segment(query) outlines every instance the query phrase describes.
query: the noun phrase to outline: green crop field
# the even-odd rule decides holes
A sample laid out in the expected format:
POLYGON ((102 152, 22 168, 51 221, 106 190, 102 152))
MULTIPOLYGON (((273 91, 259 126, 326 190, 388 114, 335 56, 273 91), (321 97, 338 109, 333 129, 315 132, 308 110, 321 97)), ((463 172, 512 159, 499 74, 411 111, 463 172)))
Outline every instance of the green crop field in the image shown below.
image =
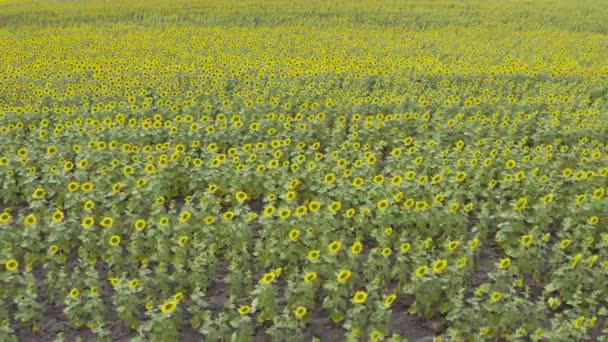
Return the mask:
POLYGON ((0 1, 0 341, 572 341, 608 339, 608 9, 604 0, 469 0, 388 0, 100 1, 0 1))

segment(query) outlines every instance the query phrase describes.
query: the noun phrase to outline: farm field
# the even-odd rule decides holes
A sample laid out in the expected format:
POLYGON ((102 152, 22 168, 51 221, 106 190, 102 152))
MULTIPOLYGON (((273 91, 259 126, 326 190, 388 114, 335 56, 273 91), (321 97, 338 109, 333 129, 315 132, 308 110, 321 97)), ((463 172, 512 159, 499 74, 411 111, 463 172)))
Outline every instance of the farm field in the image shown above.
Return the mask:
POLYGON ((0 341, 562 341, 607 340, 608 303, 608 23, 608 7, 600 0, 522 1, 390 0, 100 1, 0 1, 0 341))

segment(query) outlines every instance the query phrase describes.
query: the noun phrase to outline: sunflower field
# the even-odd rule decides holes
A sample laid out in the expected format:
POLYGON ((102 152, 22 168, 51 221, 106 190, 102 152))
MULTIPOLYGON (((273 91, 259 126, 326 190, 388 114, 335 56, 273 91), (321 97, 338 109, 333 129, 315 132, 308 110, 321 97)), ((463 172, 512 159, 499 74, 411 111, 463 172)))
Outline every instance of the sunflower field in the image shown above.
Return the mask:
POLYGON ((608 309, 608 25, 608 8, 602 0, 555 1, 276 0, 0 1, 0 341, 561 341, 606 340, 608 309))

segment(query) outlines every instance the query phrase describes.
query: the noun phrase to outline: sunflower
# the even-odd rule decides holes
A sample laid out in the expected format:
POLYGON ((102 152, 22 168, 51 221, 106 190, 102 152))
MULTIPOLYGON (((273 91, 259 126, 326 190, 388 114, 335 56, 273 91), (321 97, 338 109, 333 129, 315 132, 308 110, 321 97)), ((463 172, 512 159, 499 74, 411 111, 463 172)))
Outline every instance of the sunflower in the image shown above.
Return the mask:
POLYGON ((139 288, 140 287, 140 283, 138 279, 134 279, 129 282, 129 288, 134 290, 139 288))
POLYGON ((584 255, 582 253, 578 253, 580 254, 575 255, 571 263, 572 267, 576 267, 581 261, 582 260, 584 255))
POLYGON ((289 233, 289 239, 292 241, 296 241, 298 240, 301 233, 302 232, 298 229, 292 229, 289 233))
POLYGON ((486 290, 482 285, 475 290, 474 294, 476 297, 480 297, 484 295, 486 292, 486 290))
POLYGON ((109 217, 105 217, 100 221, 100 225, 107 228, 111 228, 113 224, 113 218, 109 217))
POLYGON ((593 267, 599 258, 599 256, 597 255, 593 255, 589 260, 588 265, 591 269, 593 267))
POLYGON ((555 197, 555 195, 550 193, 550 194, 545 195, 542 200, 542 201, 544 205, 548 205, 552 203, 554 201, 555 197))
POLYGON ((458 172, 455 178, 457 182, 463 182, 465 181, 467 177, 467 173, 465 172, 458 172))
POLYGON ((400 248, 400 252, 405 254, 411 251, 412 247, 411 243, 407 242, 405 242, 401 244, 400 248))
POLYGON ((65 161, 63 167, 64 171, 68 172, 72 170, 74 168, 74 164, 70 161, 65 161))
POLYGON ((448 245, 447 247, 448 251, 453 252, 457 250, 460 245, 460 241, 456 240, 457 241, 451 241, 448 245))
POLYGON ((403 180, 402 176, 396 175, 394 176, 393 176, 391 180, 391 184, 394 186, 400 186, 402 184, 403 180))
MULTIPOLYGON (((146 164, 144 168, 144 172, 147 174, 151 174, 155 172, 156 170, 156 166, 153 164, 146 164)), ((196 164, 196 159, 195 161, 195 166, 196 164)))
POLYGON ((81 225, 85 228, 90 228, 94 225, 95 221, 94 218, 90 217, 85 217, 82 221, 81 225))
POLYGON ((425 185, 428 181, 428 177, 427 175, 423 175, 418 178, 417 183, 420 185, 425 185))
POLYGON ((383 257, 389 257, 392 253, 392 249, 388 247, 386 247, 382 249, 381 253, 383 257))
POLYGON ((605 193, 605 192, 604 188, 599 188, 595 189, 592 195, 593 199, 598 200, 602 199, 604 197, 605 193))
POLYGON ((444 177, 442 174, 436 174, 438 175, 434 175, 431 179, 431 184, 434 185, 441 183, 443 181, 444 177))
POLYGON ((348 163, 349 162, 345 159, 340 159, 336 164, 337 167, 341 169, 346 167, 348 163))
POLYGON ((109 244, 112 246, 117 246, 119 245, 121 241, 121 237, 117 235, 112 235, 109 240, 109 244))
POLYGON ((81 185, 81 189, 85 192, 91 192, 94 188, 94 184, 91 182, 86 182, 81 185))
POLYGON ((166 314, 171 314, 177 307, 177 302, 172 300, 170 301, 168 301, 162 304, 161 309, 162 312, 166 314))
POLYGON ((581 194, 576 197, 575 203, 578 205, 582 204, 587 201, 587 195, 585 194, 581 194))
POLYGON ((361 242, 359 241, 355 241, 351 247, 351 253, 354 255, 356 255, 360 254, 363 249, 363 246, 361 242))
POLYGON ((502 300, 503 296, 502 293, 496 291, 492 293, 490 297, 490 302, 492 303, 496 303, 502 300))
POLYGON ((181 247, 183 247, 187 244, 189 240, 188 236, 181 236, 178 241, 178 245, 181 247))
POLYGON ((134 223, 134 228, 138 231, 142 231, 146 228, 147 224, 146 220, 140 219, 134 223))
POLYGON ((11 222, 12 218, 12 216, 10 213, 6 212, 2 212, 1 214, 0 212, 0 222, 1 224, 5 224, 11 222))
POLYGON ((189 211, 183 211, 180 216, 179 221, 179 222, 183 223, 188 222, 192 215, 193 214, 189 211))
POLYGON ((303 205, 297 207, 295 213, 293 214, 297 217, 301 217, 307 214, 309 208, 303 205))
POLYGON ((329 185, 333 184, 336 180, 336 175, 334 173, 330 173, 324 176, 324 183, 328 185, 329 185))
POLYGON ((339 241, 334 241, 330 243, 328 247, 328 251, 333 254, 335 254, 339 252, 340 251, 342 247, 342 243, 339 241))
POLYGON ((37 224, 38 220, 37 216, 34 214, 30 214, 26 216, 24 220, 24 223, 29 226, 32 226, 37 224))
POLYGON ((407 209, 411 209, 412 208, 416 205, 416 201, 413 199, 409 198, 403 203, 403 207, 407 209))
POLYGON ((95 202, 91 201, 93 200, 89 200, 84 203, 83 208, 88 211, 93 210, 91 209, 95 208, 95 202))
POLYGON ((465 256, 460 259, 459 258, 458 264, 460 268, 464 268, 468 264, 468 260, 467 256, 465 256))
POLYGON ((304 278, 305 282, 308 283, 315 281, 318 277, 318 276, 317 272, 312 271, 312 272, 307 273, 304 278))
POLYGON ((80 295, 80 290, 78 289, 75 288, 71 289, 71 290, 69 294, 70 297, 75 299, 76 297, 77 299, 80 295))
POLYGON ((237 201, 242 202, 246 201, 248 199, 248 195, 244 192, 242 191, 240 191, 235 194, 235 199, 236 197, 237 201))
POLYGON ((334 214, 340 211, 342 207, 342 203, 339 201, 333 201, 328 208, 330 212, 334 213, 334 214))
POLYGON ((289 218, 291 216, 291 212, 289 208, 283 208, 279 210, 279 217, 281 220, 285 220, 289 218))
POLYGON ((62 211, 61 210, 57 210, 53 213, 52 220, 53 222, 58 223, 63 221, 64 217, 64 215, 62 211))
POLYGON ((439 259, 441 260, 437 260, 433 265, 432 269, 434 273, 440 273, 444 271, 447 268, 448 264, 447 260, 443 259, 439 259))
POLYGON ((429 204, 425 201, 417 201, 415 204, 415 206, 416 210, 421 211, 423 211, 429 208, 429 204))
POLYGON ((285 196, 285 200, 288 201, 292 201, 296 199, 297 197, 297 193, 294 191, 288 191, 286 195, 285 196))
POLYGON ((80 187, 80 184, 77 182, 70 182, 67 187, 67 188, 69 192, 73 192, 77 191, 80 187))
POLYGON ((572 241, 568 239, 565 239, 561 241, 559 247, 561 249, 565 249, 569 247, 571 245, 572 241))
POLYGON ((263 215, 266 217, 272 217, 275 211, 276 211, 276 207, 275 207, 271 204, 264 208, 263 215))
POLYGON ((321 204, 319 202, 315 201, 311 201, 308 205, 308 209, 312 212, 316 212, 317 211, 321 208, 321 204))
POLYGON ((33 198, 36 199, 42 199, 46 196, 47 192, 42 188, 37 188, 32 195, 33 198))
POLYGON ((123 191, 126 186, 127 185, 121 182, 118 182, 114 184, 112 188, 113 193, 119 193, 123 192, 123 191))
POLYGON ((421 277, 425 276, 428 271, 428 266, 424 265, 422 265, 417 268, 415 272, 416 277, 421 277))
POLYGON ((177 303, 181 303, 184 299, 184 294, 182 292, 178 292, 173 296, 173 300, 177 302, 177 303))
POLYGON ((308 312, 307 308, 303 306, 298 306, 294 312, 295 316, 300 319, 304 318, 304 317, 307 313, 308 312))
POLYGON ((354 294, 353 298, 353 302, 356 304, 363 304, 367 301, 368 295, 365 291, 358 291, 354 294))
POLYGON ((502 269, 508 269, 510 267, 511 263, 511 259, 507 257, 508 258, 501 259, 499 263, 499 268, 502 269))
POLYGON ((528 197, 521 197, 521 198, 517 200, 517 201, 514 205, 514 210, 519 211, 524 210, 526 207, 528 203, 528 197))
POLYGON ((232 211, 226 211, 223 215, 223 219, 226 221, 230 221, 235 217, 235 213, 232 211))
POLYGON ((597 225, 595 224, 599 223, 599 217, 597 216, 592 216, 587 220, 588 224, 593 225, 597 225))
POLYGON ((346 218, 351 218, 356 214, 356 210, 354 208, 350 208, 345 211, 344 216, 346 218))
POLYGON ((391 236, 393 233, 394 232, 392 227, 386 227, 384 230, 384 234, 387 236, 391 236))
POLYGON ((587 173, 583 170, 579 170, 576 174, 575 179, 578 180, 585 180, 587 177, 587 173))
POLYGON ((251 306, 247 305, 241 305, 237 310, 239 314, 244 316, 247 315, 252 312, 252 310, 251 306))
POLYGON ((533 243, 534 239, 534 236, 530 234, 529 234, 522 236, 520 240, 520 244, 525 247, 529 247, 533 243))
POLYGON ((377 342, 383 340, 385 336, 383 333, 377 330, 374 330, 370 335, 370 341, 375 342, 377 342))
POLYGON ((585 316, 580 316, 575 320, 573 321, 572 325, 573 325, 575 329, 581 329, 585 326, 584 325, 586 319, 585 316))
POLYGON ((385 307, 391 307, 393 303, 396 299, 397 298, 396 294, 392 294, 387 296, 386 296, 383 302, 385 307))
POLYGON ((385 181, 385 177, 382 175, 377 175, 373 177, 373 182, 378 185, 382 185, 385 181))
POLYGON ((55 254, 59 251, 59 247, 56 245, 51 245, 48 250, 48 252, 50 255, 54 255, 55 254))
POLYGON ((246 220, 247 222, 251 222, 258 218, 258 214, 254 212, 252 213, 251 213, 247 216, 246 220))
POLYGON ((28 153, 28 152, 27 148, 21 148, 17 151, 17 155, 22 158, 27 157, 28 153))
POLYGON ((276 276, 275 272, 267 272, 269 273, 265 273, 261 280, 262 284, 269 284, 273 283, 276 277, 276 276))
POLYGON ((396 193, 393 197, 394 201, 397 202, 401 202, 405 196, 406 195, 402 192, 400 192, 396 193))
POLYGON ((318 250, 312 250, 308 252, 307 257, 309 261, 315 261, 319 259, 320 257, 320 251, 318 250))
POLYGON ((381 200, 377 203, 377 208, 380 210, 384 210, 388 208, 389 206, 389 201, 385 199, 381 200))
POLYGON ((11 272, 16 271, 19 267, 19 262, 15 259, 10 259, 5 262, 5 266, 6 270, 11 272))
POLYGON ((339 283, 346 283, 352 276, 352 272, 347 270, 343 270, 339 272, 336 278, 339 283))

